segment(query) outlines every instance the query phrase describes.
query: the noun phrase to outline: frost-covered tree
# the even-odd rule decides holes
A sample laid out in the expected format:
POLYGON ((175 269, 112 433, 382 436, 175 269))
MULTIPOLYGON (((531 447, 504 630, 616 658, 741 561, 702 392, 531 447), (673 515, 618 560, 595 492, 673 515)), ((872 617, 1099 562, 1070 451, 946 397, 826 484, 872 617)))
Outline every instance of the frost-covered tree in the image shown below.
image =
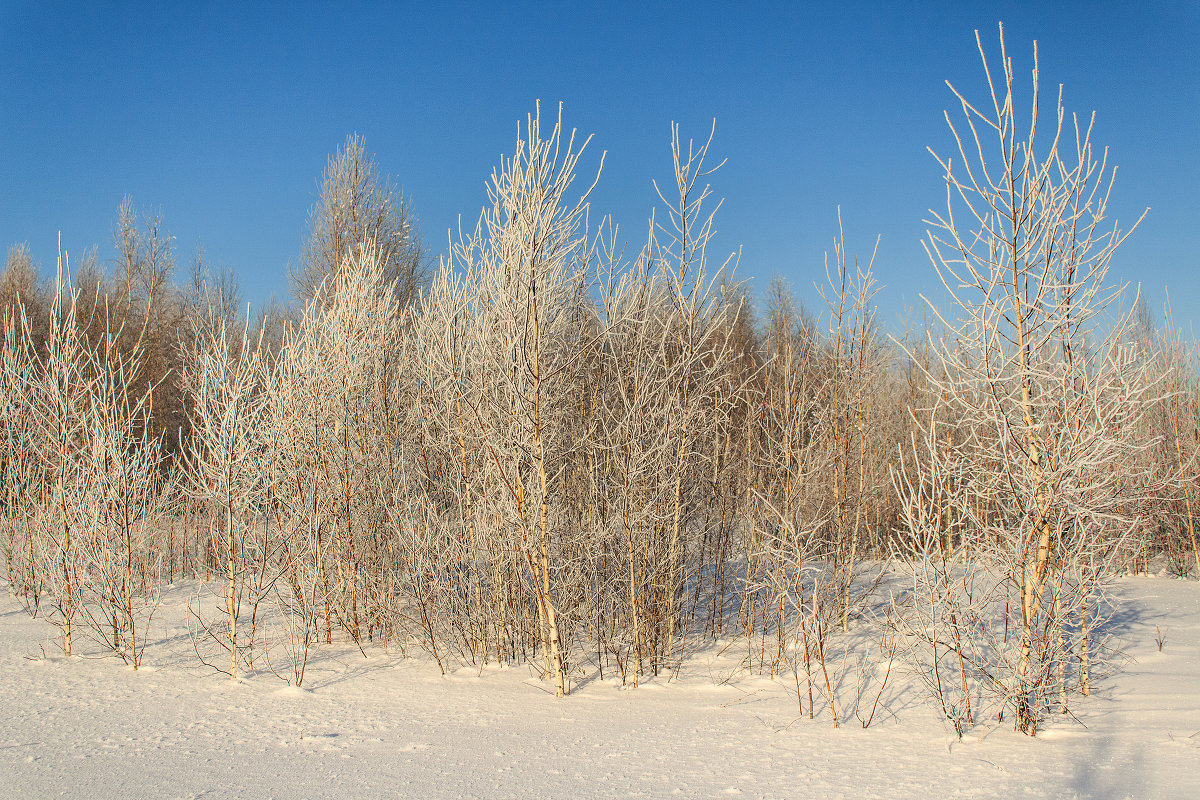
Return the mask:
POLYGON ((237 679, 240 660, 253 652, 253 634, 239 638, 239 621, 247 587, 261 588, 274 565, 268 562, 270 544, 264 540, 269 458, 266 448, 266 372, 259 347, 245 332, 231 335, 223 318, 214 325, 196 325, 184 378, 193 406, 190 448, 185 455, 188 494, 210 508, 215 547, 221 552, 224 626, 209 625, 205 608, 194 611, 203 626, 228 651, 229 679, 237 679))
POLYGON ((564 624, 569 605, 562 602, 576 557, 575 535, 561 485, 574 445, 569 413, 585 335, 580 316, 586 296, 591 249, 585 225, 590 187, 575 197, 568 196, 585 143, 577 149, 573 134, 565 136, 560 118, 544 136, 539 113, 531 116, 514 154, 493 174, 487 206, 475 231, 456 246, 454 258, 469 274, 483 358, 471 396, 484 444, 494 456, 489 505, 510 546, 527 565, 529 590, 536 608, 545 675, 554 678, 557 695, 565 695, 570 643, 564 624))
POLYGON ((940 626, 980 625, 973 642, 987 654, 962 668, 1000 702, 997 712, 1012 711, 1017 729, 1033 734, 1052 707, 1065 708, 1068 688, 1086 683, 1089 635, 1118 534, 1129 527, 1131 505, 1120 489, 1137 484, 1125 473, 1136 466, 1135 420, 1156 400, 1145 357, 1127 347, 1128 314, 1110 313, 1119 291, 1106 280, 1114 254, 1127 235, 1106 218, 1113 173, 1092 145, 1093 120, 1067 119, 1060 91, 1047 136, 1042 124, 1036 49, 1028 114, 1018 112, 1017 80, 1001 34, 999 70, 994 71, 978 41, 991 95, 977 105, 955 90, 963 121, 947 120, 957 143, 957 159, 938 157, 949 190, 947 211, 933 213, 926 249, 953 302, 950 310, 937 312, 947 334, 931 344, 934 362, 926 375, 934 388, 935 408, 917 420, 924 430, 916 458, 934 465, 899 479, 909 537, 904 552, 919 595, 937 604, 937 630, 925 629, 931 648, 960 636, 940 626), (942 542, 970 552, 956 570, 929 571, 928 559, 948 557, 942 542), (942 588, 928 586, 931 573, 948 582, 942 588), (944 435, 936 429, 938 416, 950 420, 944 435))
POLYGON ((309 234, 304 244, 299 265, 290 275, 293 293, 298 300, 306 302, 322 295, 328 302, 335 277, 347 257, 355 257, 360 246, 374 247, 386 278, 392 285, 402 307, 411 304, 428 279, 426 257, 416 226, 416 218, 409 201, 386 179, 381 177, 374 159, 366 150, 362 136, 352 134, 328 161, 321 180, 319 197, 309 213, 309 234))

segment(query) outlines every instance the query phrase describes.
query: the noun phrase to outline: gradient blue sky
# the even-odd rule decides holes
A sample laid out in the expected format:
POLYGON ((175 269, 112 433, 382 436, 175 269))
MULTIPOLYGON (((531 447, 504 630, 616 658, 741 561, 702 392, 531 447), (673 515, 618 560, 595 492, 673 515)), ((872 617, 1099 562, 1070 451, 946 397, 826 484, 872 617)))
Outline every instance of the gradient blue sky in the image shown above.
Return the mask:
POLYGON ((978 98, 983 87, 973 30, 995 51, 1001 17, 1019 75, 1029 75, 1033 38, 1039 42, 1044 87, 1064 83, 1067 110, 1099 112, 1095 136, 1121 167, 1111 211, 1129 223, 1148 205, 1152 213, 1115 261, 1113 276, 1143 283, 1152 310, 1159 311, 1168 286, 1178 322, 1191 323, 1200 307, 1200 6, 1195 2, 881 3, 619 3, 385 4, 49 3, 0 1, 0 247, 27 241, 44 269, 53 269, 57 231, 71 254, 98 243, 102 260, 112 258, 112 223, 124 194, 142 211, 161 211, 183 269, 200 243, 211 262, 235 269, 248 301, 287 294, 286 265, 297 258, 325 160, 353 132, 361 133, 380 166, 411 199, 427 243, 438 253, 459 216, 473 223, 485 198, 485 183, 537 98, 550 110, 562 100, 566 125, 594 135, 590 166, 607 150, 605 173, 593 200, 594 212, 611 213, 632 239, 640 238, 655 197, 650 179, 669 179, 669 125, 680 121, 685 136, 704 138, 716 118, 715 154, 729 162, 711 181, 724 202, 718 221, 721 250, 743 247, 739 275, 761 292, 775 272, 787 276, 810 311, 821 305, 812 288, 835 235, 840 204, 850 251, 868 257, 877 233, 883 236, 876 264, 881 318, 890 326, 937 281, 921 247, 926 209, 945 204, 939 169, 925 147, 946 151, 951 144, 941 112, 953 105, 946 78, 978 98))

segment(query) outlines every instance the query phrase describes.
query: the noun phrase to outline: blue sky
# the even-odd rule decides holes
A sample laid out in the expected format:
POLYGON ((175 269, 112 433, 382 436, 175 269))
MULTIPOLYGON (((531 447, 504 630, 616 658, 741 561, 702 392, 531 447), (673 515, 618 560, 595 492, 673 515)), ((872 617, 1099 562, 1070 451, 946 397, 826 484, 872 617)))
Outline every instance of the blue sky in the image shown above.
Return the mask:
POLYGON ((951 144, 941 112, 953 105, 946 78, 977 98, 983 86, 973 31, 994 51, 1001 17, 1019 75, 1029 75, 1033 39, 1038 39, 1044 87, 1063 83, 1067 110, 1098 113, 1095 141, 1107 145, 1120 170, 1111 210, 1124 224, 1150 205, 1150 216, 1114 262, 1113 277, 1140 282, 1157 313, 1168 286, 1179 323, 1198 318, 1200 289, 1200 3, 864 3, 394 4, 37 3, 0 1, 0 248, 26 240, 45 269, 53 269, 57 231, 73 255, 94 243, 108 260, 116 209, 127 193, 141 211, 159 211, 175 240, 182 271, 200 243, 211 262, 235 269, 248 301, 287 294, 286 265, 297 258, 325 159, 354 131, 413 202, 427 245, 440 252, 459 215, 473 223, 485 198, 485 183, 538 98, 550 111, 562 100, 566 125, 594 135, 590 167, 607 150, 605 173, 593 198, 594 213, 611 213, 633 240, 641 237, 655 196, 650 179, 669 179, 670 122, 680 122, 685 137, 703 138, 716 118, 715 154, 729 162, 711 181, 724 203, 718 219, 720 249, 743 248, 739 273, 761 291, 775 272, 788 278, 807 307, 820 307, 812 283, 823 278, 823 254, 831 248, 840 204, 850 251, 868 258, 877 234, 883 236, 876 264, 881 318, 894 328, 902 308, 935 287, 936 278, 921 247, 926 209, 944 204, 944 188, 927 144, 945 152, 951 144))

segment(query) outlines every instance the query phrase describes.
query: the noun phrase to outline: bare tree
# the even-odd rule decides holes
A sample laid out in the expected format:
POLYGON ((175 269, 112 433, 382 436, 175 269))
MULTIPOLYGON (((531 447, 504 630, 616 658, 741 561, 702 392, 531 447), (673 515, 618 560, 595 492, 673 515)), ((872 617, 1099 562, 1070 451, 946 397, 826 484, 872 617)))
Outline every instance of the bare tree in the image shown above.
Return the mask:
POLYGON ((18 244, 9 249, 3 271, 0 275, 0 316, 16 313, 18 302, 24 309, 24 313, 30 320, 30 332, 35 353, 44 348, 44 340, 48 327, 48 309, 50 301, 50 290, 41 279, 27 244, 18 244))
POLYGON ((243 330, 240 337, 232 338, 222 318, 212 326, 197 326, 184 379, 193 401, 192 436, 186 457, 189 495, 212 506, 214 532, 221 541, 224 571, 224 629, 219 636, 207 622, 204 608, 194 611, 204 630, 228 650, 230 680, 237 679, 239 661, 253 649, 253 633, 239 642, 239 619, 246 588, 256 574, 261 580, 267 569, 259 556, 265 556, 270 545, 251 536, 265 521, 265 494, 268 480, 266 452, 264 369, 259 349, 243 330))
POLYGON ((78 451, 80 479, 71 501, 76 510, 77 550, 80 567, 79 611, 100 644, 116 653, 135 670, 140 666, 149 624, 156 602, 156 583, 159 576, 158 556, 151 544, 161 502, 171 487, 164 487, 160 439, 151 432, 152 392, 139 390, 143 351, 138 347, 125 354, 118 346, 119 331, 108 324, 100 341, 88 353, 82 370, 91 378, 84 383, 82 440, 78 451))
POLYGON ((50 311, 46 353, 38 359, 30 376, 32 407, 37 427, 35 438, 40 465, 45 481, 40 488, 36 558, 40 559, 39 573, 54 610, 52 621, 62 632, 64 653, 70 657, 73 647, 73 627, 79 607, 79 558, 75 541, 78 537, 78 504, 82 501, 81 482, 86 478, 80 455, 86 423, 85 399, 92 379, 85 370, 86 349, 81 339, 78 318, 79 294, 63 281, 65 260, 61 256, 50 311))
MULTIPOLYGON (((1124 346, 1129 316, 1103 317, 1118 292, 1105 281, 1114 253, 1127 234, 1106 222, 1106 203, 1113 179, 1104 156, 1097 158, 1091 144, 1092 122, 1067 124, 1060 91, 1048 142, 1038 138, 1040 100, 1036 50, 1029 118, 1018 117, 1015 77, 1001 31, 1001 70, 994 74, 976 34, 991 94, 985 105, 976 105, 952 88, 964 114, 960 124, 946 117, 958 146, 959 163, 939 157, 948 187, 948 211, 933 214, 927 248, 957 313, 941 315, 948 338, 931 343, 935 361, 928 375, 938 403, 961 432, 943 448, 934 434, 932 418, 918 421, 926 431, 925 457, 940 465, 932 475, 966 481, 961 507, 962 547, 972 548, 971 569, 985 569, 997 586, 987 624, 1012 626, 1013 637, 992 635, 994 664, 986 670, 1002 713, 1011 707, 1018 730, 1034 734, 1050 708, 1065 702, 1071 652, 1087 652, 1088 627, 1114 551, 1114 533, 1129 525, 1116 488, 1138 445, 1130 439, 1131 422, 1155 401, 1146 362, 1124 346)), ((912 504, 937 500, 939 493, 915 494, 919 480, 900 482, 914 541, 920 543, 941 517, 937 510, 916 512, 912 504)), ((930 548, 907 561, 919 573, 930 548)))
POLYGON ((374 159, 367 153, 362 137, 354 133, 329 160, 321 180, 319 199, 309 212, 309 235, 302 250, 300 266, 289 275, 294 296, 302 302, 315 298, 322 284, 337 274, 344 260, 362 246, 375 247, 386 279, 393 284, 397 299, 403 307, 410 305, 428 280, 426 255, 416 228, 416 218, 409 202, 387 179, 381 179, 374 159))
POLYGON ((6 575, 10 594, 19 595, 30 610, 36 615, 39 603, 39 582, 36 557, 35 526, 44 478, 36 445, 38 428, 33 405, 34 371, 37 364, 28 315, 16 299, 13 307, 3 310, 3 341, 0 347, 0 486, 6 575))
POLYGON ((537 612, 547 677, 553 676, 558 697, 565 694, 570 643, 564 636, 561 578, 570 574, 571 532, 558 484, 565 471, 572 438, 565 409, 570 408, 573 378, 580 365, 581 336, 579 308, 585 296, 587 271, 591 252, 586 231, 587 199, 594 182, 574 200, 567 198, 586 140, 577 150, 573 133, 564 140, 561 115, 547 136, 543 136, 539 110, 528 119, 525 136, 518 140, 516 151, 493 176, 489 204, 473 234, 456 247, 456 258, 474 274, 488 344, 487 359, 476 407, 488 449, 495 455, 496 514, 511 532, 528 569, 537 612))
POLYGON ((866 268, 855 262, 852 270, 848 259, 839 209, 839 231, 835 241, 833 265, 826 263, 827 288, 820 289, 828 307, 830 322, 826 345, 828 372, 822 390, 822 414, 821 439, 829 451, 827 462, 832 481, 833 541, 829 552, 830 566, 834 572, 841 629, 847 631, 851 609, 851 597, 861 546, 868 530, 871 498, 882 494, 877 455, 888 450, 879 435, 887 429, 872 417, 882 393, 883 364, 889 355, 881 348, 874 320, 875 310, 871 304, 879 288, 872 272, 879 239, 866 268))

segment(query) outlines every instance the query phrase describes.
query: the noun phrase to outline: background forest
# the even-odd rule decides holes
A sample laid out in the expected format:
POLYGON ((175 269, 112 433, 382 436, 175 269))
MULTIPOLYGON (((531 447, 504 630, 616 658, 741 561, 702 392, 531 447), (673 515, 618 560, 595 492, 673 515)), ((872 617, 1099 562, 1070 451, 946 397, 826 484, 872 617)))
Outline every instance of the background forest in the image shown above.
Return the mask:
POLYGON ((991 95, 964 98, 950 120, 958 151, 937 156, 948 199, 929 219, 926 248, 949 301, 929 307, 928 323, 891 336, 876 321, 872 299, 887 266, 854 257, 839 232, 822 272, 826 308, 807 314, 778 279, 756 309, 731 257, 713 253, 719 140, 672 130, 672 175, 641 239, 631 239, 588 206, 600 167, 584 168, 593 147, 562 125, 562 111, 536 110, 491 179, 482 215, 435 260, 415 233, 414 207, 377 170, 360 137, 351 136, 328 161, 287 304, 246 315, 232 273, 213 274, 200 254, 182 271, 164 221, 122 204, 114 228, 115 258, 60 256, 54 278, 42 277, 25 246, 11 248, 0 281, 0 530, 9 592, 60 630, 64 654, 102 647, 138 668, 161 587, 184 578, 202 581, 192 612, 196 657, 233 678, 272 673, 301 686, 311 652, 332 645, 398 648, 448 669, 464 664, 533 664, 560 696, 593 670, 631 685, 684 668, 689 656, 712 645, 738 649, 745 669, 793 683, 802 713, 868 724, 892 670, 905 670, 957 732, 998 717, 1031 734, 1110 669, 1107 584, 1118 573, 1156 571, 1200 577, 1194 515, 1200 418, 1196 354, 1167 319, 1160 325, 1108 271, 1125 235, 1105 214, 1114 169, 1091 139, 1091 119, 1039 107, 1037 66, 1031 103, 1000 43, 998 59, 981 49, 991 95), (840 708, 830 654, 847 634, 863 633, 879 675, 840 708))

